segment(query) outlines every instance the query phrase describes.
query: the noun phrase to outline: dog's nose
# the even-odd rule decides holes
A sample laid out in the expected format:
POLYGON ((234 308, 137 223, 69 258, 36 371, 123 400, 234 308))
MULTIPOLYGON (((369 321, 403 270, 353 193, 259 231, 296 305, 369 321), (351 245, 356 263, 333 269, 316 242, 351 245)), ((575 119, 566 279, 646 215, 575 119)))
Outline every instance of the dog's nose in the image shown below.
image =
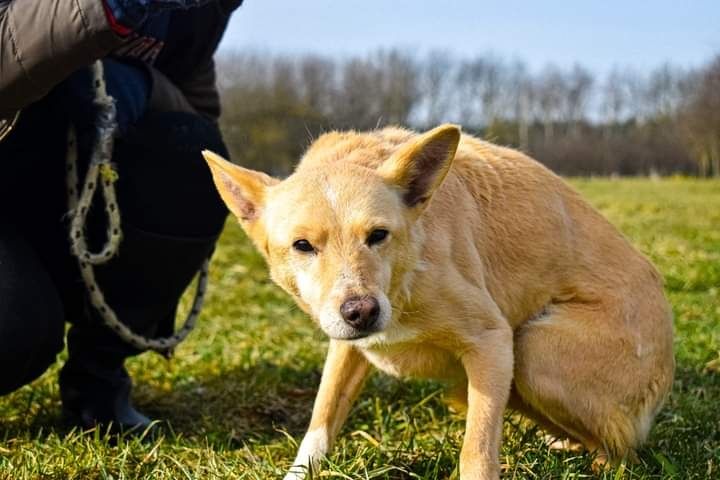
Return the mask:
POLYGON ((360 297, 356 296, 348 299, 341 305, 340 312, 346 323, 359 330, 366 330, 373 326, 379 315, 380 311, 380 307, 376 298, 369 296, 360 297))

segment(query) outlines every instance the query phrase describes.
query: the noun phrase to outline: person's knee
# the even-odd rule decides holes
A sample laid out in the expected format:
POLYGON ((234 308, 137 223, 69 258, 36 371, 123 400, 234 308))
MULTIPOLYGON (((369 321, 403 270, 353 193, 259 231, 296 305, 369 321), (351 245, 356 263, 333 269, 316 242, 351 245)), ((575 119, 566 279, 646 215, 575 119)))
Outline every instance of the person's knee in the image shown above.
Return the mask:
POLYGON ((0 395, 14 390, 40 376, 54 361, 64 344, 64 314, 62 304, 52 281, 30 247, 19 237, 5 233, 0 238, 0 276, 3 280, 0 284, 0 363, 3 372, 0 376, 0 395))
POLYGON ((150 113, 139 123, 134 131, 117 144, 114 161, 119 169, 118 195, 120 207, 129 223, 151 232, 175 236, 204 236, 215 235, 221 230, 227 211, 214 188, 210 173, 200 153, 204 149, 210 149, 223 154, 227 154, 218 126, 196 115, 178 112, 150 113))

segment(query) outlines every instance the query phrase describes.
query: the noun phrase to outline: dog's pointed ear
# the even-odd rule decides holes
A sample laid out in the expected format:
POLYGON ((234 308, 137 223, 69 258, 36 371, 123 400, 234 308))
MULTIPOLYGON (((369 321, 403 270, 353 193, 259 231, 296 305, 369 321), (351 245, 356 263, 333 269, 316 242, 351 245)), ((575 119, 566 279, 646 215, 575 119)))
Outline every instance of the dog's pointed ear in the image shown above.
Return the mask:
POLYGON ((201 153, 210 168, 216 188, 231 212, 239 219, 244 222, 252 222, 258 218, 263 207, 267 188, 277 183, 277 180, 263 173, 241 167, 230 162, 211 151, 205 150, 201 153))
POLYGON ((424 205, 444 179, 453 161, 461 136, 460 126, 445 124, 423 134, 405 144, 378 168, 378 172, 385 181, 400 188, 403 193, 403 199, 406 205, 413 207, 424 205))

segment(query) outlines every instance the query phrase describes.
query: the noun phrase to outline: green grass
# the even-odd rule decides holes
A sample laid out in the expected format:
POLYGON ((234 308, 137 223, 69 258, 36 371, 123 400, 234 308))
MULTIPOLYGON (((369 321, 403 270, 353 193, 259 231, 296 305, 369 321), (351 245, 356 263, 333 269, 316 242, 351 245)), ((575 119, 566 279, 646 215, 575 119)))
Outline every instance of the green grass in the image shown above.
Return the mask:
MULTIPOLYGON (((35 383, 0 399, 0 478, 144 478, 171 479, 194 478, 278 479, 294 457, 295 448, 308 421, 326 346, 326 339, 269 279, 263 263, 232 220, 228 225, 215 258, 208 301, 199 326, 170 362, 150 353, 128 362, 136 384, 136 403, 152 416, 169 420, 172 431, 156 439, 127 439, 112 443, 101 431, 84 434, 62 428, 55 366, 35 383)), ((666 278, 668 295, 675 311, 677 372, 673 393, 658 418, 637 465, 624 465, 600 476, 609 479, 706 479, 720 478, 720 372, 704 367, 720 353, 720 182, 676 179, 658 180, 574 180, 574 184, 657 265, 666 278)), ((375 374, 356 405, 322 476, 334 478, 368 479, 457 478, 456 463, 463 432, 462 418, 447 411, 439 384, 422 381, 404 382, 375 374)), ((506 479, 593 478, 587 455, 549 452, 540 439, 538 430, 518 417, 507 416, 501 457, 506 479)))

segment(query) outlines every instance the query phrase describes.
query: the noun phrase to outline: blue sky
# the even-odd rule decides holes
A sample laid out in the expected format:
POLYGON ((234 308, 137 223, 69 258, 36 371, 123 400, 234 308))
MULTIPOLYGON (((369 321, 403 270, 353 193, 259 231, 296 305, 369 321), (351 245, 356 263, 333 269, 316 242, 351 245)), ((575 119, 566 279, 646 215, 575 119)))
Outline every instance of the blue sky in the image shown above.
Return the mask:
POLYGON ((221 49, 257 49, 272 52, 295 53, 312 52, 333 55, 361 54, 377 48, 394 46, 420 53, 433 49, 443 49, 461 56, 490 52, 504 58, 524 60, 535 70, 550 62, 566 67, 577 61, 597 72, 605 72, 615 65, 646 71, 666 61, 685 67, 698 66, 720 51, 720 0, 668 0, 552 1, 506 0, 502 1, 458 0, 433 1, 423 0, 311 0, 307 1, 275 0, 245 0, 245 5, 234 15, 222 44, 221 49))

